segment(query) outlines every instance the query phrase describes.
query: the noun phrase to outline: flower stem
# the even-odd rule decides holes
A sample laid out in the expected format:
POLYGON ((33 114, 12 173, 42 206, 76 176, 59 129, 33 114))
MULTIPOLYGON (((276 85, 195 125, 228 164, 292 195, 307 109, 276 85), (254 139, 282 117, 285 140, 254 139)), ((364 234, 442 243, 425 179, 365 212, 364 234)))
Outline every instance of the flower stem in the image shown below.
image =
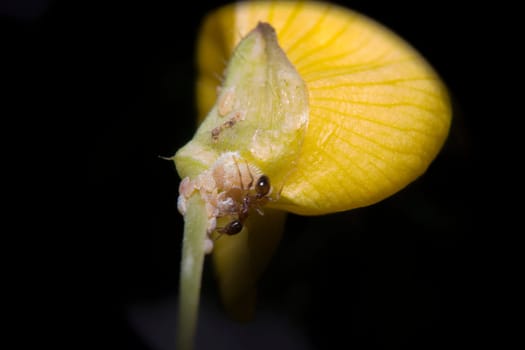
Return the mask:
POLYGON ((185 222, 179 288, 179 303, 177 329, 177 349, 184 350, 191 350, 193 347, 193 343, 195 335, 198 315, 200 291, 204 259, 204 244, 206 236, 207 221, 208 221, 204 203, 200 195, 196 193, 187 200, 187 211, 184 218, 185 222))

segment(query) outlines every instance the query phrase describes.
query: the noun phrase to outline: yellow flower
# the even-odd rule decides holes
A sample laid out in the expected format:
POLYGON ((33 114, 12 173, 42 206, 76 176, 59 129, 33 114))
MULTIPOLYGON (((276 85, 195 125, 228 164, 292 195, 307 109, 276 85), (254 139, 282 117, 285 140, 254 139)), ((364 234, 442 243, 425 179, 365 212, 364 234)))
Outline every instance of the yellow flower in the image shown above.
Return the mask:
POLYGON ((198 192, 204 200, 208 216, 208 250, 214 242, 213 258, 224 303, 236 318, 247 319, 253 311, 257 278, 264 269, 280 238, 286 212, 307 215, 317 215, 342 211, 373 204, 395 193, 424 173, 443 145, 450 127, 451 111, 446 90, 436 73, 413 48, 389 30, 365 16, 332 4, 317 2, 261 2, 239 2, 221 8, 206 17, 198 41, 198 69, 197 92, 200 127, 193 139, 175 155, 175 163, 183 180, 179 208, 184 214, 189 197, 198 192), (271 189, 258 184, 262 175, 267 176, 271 189), (218 231, 224 236, 213 242, 218 231))

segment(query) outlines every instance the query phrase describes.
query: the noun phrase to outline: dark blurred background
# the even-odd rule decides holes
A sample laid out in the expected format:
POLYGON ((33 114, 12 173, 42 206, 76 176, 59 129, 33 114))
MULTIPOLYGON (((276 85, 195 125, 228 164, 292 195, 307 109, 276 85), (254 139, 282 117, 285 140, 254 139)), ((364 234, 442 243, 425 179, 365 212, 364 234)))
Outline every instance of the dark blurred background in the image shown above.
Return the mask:
MULTIPOLYGON (((128 349, 169 349, 174 340, 174 317, 183 222, 176 209, 178 178, 173 165, 157 156, 170 156, 192 137, 194 130, 194 43, 202 16, 225 1, 197 1, 181 5, 176 1, 89 1, 3 0, 0 10, 6 72, 5 79, 10 85, 5 104, 16 106, 16 123, 24 133, 14 146, 24 150, 26 139, 42 140, 42 148, 28 149, 36 159, 36 178, 50 179, 45 188, 60 207, 48 218, 70 235, 56 240, 57 247, 73 260, 61 261, 63 283, 70 285, 55 296, 65 300, 83 322, 73 324, 85 334, 70 345, 93 341, 101 348, 128 349)), ((452 344, 463 346, 487 340, 492 334, 478 330, 490 308, 479 295, 486 287, 480 276, 486 267, 484 252, 480 251, 477 212, 482 205, 479 199, 480 147, 489 112, 476 88, 480 86, 478 67, 472 63, 479 59, 489 29, 480 24, 491 10, 480 5, 469 8, 457 7, 457 1, 408 2, 404 1, 336 1, 365 14, 390 27, 417 48, 439 72, 450 89, 455 114, 447 143, 426 174, 401 192, 374 206, 322 217, 289 216, 285 236, 260 285, 258 318, 251 325, 236 325, 221 311, 210 266, 206 266, 203 284, 199 347, 204 348, 253 349, 407 348, 440 349, 452 344)))

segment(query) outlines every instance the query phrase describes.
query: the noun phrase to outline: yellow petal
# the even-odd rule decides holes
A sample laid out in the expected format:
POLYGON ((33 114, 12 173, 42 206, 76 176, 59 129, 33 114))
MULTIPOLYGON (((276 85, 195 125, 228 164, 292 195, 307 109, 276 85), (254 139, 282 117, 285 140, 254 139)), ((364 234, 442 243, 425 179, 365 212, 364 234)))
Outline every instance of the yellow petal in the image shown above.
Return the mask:
POLYGON ((255 309, 256 285, 260 276, 265 269, 279 242, 283 232, 286 213, 282 211, 267 209, 263 216, 255 215, 250 217, 244 229, 238 234, 234 236, 223 235, 215 243, 213 254, 213 263, 223 303, 226 309, 234 319, 245 321, 251 319, 255 309))
POLYGON ((238 42, 261 21, 270 23, 276 30, 280 45, 306 84, 309 97, 309 119, 302 149, 294 171, 287 179, 281 193, 281 199, 273 206, 300 214, 312 215, 341 211, 372 204, 398 191, 423 173, 437 154, 447 136, 451 117, 451 111, 445 88, 436 73, 416 51, 392 32, 370 19, 354 12, 328 3, 302 2, 241 2, 224 7, 208 16, 203 25, 198 44, 199 75, 197 89, 199 117, 203 118, 216 101, 216 90, 226 63, 238 42))

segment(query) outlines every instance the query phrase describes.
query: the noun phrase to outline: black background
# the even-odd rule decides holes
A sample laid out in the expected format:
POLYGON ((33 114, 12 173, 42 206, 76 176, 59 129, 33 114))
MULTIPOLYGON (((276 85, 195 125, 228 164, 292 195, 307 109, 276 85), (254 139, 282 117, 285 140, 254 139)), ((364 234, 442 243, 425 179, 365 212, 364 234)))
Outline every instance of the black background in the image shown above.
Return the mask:
MULTIPOLYGON (((93 340, 101 348, 132 349, 153 349, 146 335, 130 321, 130 307, 169 300, 176 294, 183 222, 176 209, 178 177, 172 164, 157 157, 171 155, 190 138, 194 130, 194 44, 201 17, 224 1, 189 2, 184 9, 177 2, 73 1, 15 1, 2 4, 1 28, 5 35, 6 78, 9 88, 5 106, 15 107, 12 120, 20 136, 9 146, 32 157, 27 182, 45 191, 45 198, 29 190, 19 203, 24 207, 35 206, 53 231, 67 233, 52 240, 55 249, 66 255, 58 263, 60 291, 53 294, 58 302, 65 301, 81 321, 72 325, 85 334, 71 343, 71 347, 93 340)), ((311 349, 350 348, 443 348, 452 343, 463 346, 487 342, 494 334, 479 330, 491 308, 485 291, 489 290, 487 256, 481 248, 479 228, 481 146, 491 113, 480 90, 479 65, 491 33, 484 24, 488 14, 497 17, 493 9, 479 6, 463 8, 453 1, 418 2, 338 1, 381 22, 405 38, 427 58, 448 84, 454 105, 453 123, 446 145, 426 174, 401 192, 374 206, 322 217, 289 216, 283 241, 260 285, 259 307, 294 326, 311 349)), ((219 308, 211 268, 207 265, 203 286, 203 301, 219 308)), ((33 294, 54 286, 46 273, 37 273, 39 281, 33 294)), ((254 343, 273 330, 261 328, 252 332, 254 343)), ((232 338, 229 349, 243 348, 232 338)), ((56 328, 51 335, 60 338, 65 335, 56 328)), ((224 324, 231 322, 222 313, 224 324)))

